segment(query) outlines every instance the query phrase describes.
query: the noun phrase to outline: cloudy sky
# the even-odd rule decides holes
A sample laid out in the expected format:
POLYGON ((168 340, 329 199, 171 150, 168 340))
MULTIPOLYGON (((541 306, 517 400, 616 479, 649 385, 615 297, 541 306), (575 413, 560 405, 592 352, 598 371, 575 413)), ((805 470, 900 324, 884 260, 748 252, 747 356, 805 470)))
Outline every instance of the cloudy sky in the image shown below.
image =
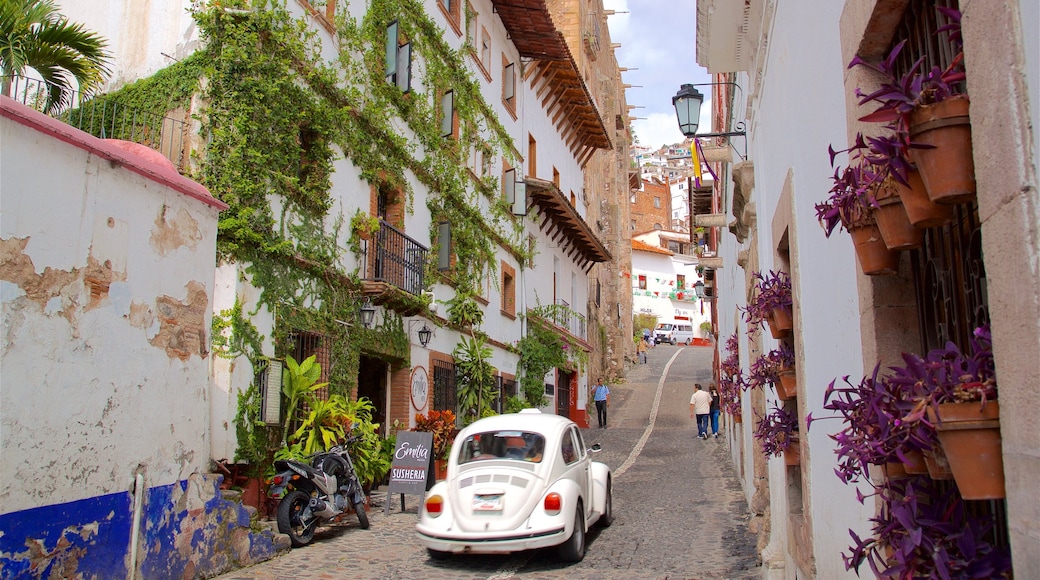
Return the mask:
MULTIPOLYGON (((624 82, 633 86, 626 91, 627 104, 642 107, 631 110, 631 116, 640 117, 632 122, 640 144, 655 147, 680 142, 685 139, 679 131, 671 99, 683 83, 710 83, 710 74, 696 63, 696 0, 603 0, 604 7, 619 13, 608 17, 611 41, 622 45, 616 51, 618 63, 622 68, 637 69, 621 73, 624 82)), ((700 126, 707 130, 710 126, 710 103, 711 87, 697 87, 705 96, 700 126)))

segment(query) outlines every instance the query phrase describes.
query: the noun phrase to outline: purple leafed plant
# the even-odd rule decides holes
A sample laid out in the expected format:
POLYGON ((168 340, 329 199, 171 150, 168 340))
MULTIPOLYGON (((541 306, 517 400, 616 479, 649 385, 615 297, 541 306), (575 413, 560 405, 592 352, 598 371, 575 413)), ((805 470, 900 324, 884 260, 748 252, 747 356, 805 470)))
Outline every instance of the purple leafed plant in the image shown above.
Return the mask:
POLYGON ((968 509, 958 493, 923 475, 890 482, 876 492, 881 504, 879 514, 872 519, 872 537, 860 538, 853 530, 849 530, 854 543, 842 556, 847 570, 854 569, 857 573, 865 560, 878 578, 980 579, 985 578, 1009 578, 1011 571, 1011 559, 1008 547, 996 545, 992 540, 993 522, 986 516, 978 516, 968 509))
POLYGON ((779 380, 779 372, 793 367, 795 363, 794 352, 781 342, 778 347, 760 356, 751 364, 747 381, 746 388, 754 388, 761 387, 767 384, 773 384, 779 380))
POLYGON ((869 477, 869 465, 881 465, 891 462, 909 463, 906 457, 907 452, 930 450, 937 442, 934 426, 919 411, 923 393, 914 386, 893 382, 877 375, 880 367, 876 366, 871 376, 865 377, 857 384, 850 382, 848 376, 843 377, 844 386, 840 386, 836 380, 831 382, 825 393, 823 408, 836 413, 843 422, 843 429, 828 436, 837 443, 838 464, 834 473, 845 483, 859 481, 861 477, 869 477))
POLYGON ((922 393, 922 398, 934 405, 945 403, 978 401, 984 406, 987 400, 997 399, 996 373, 992 350, 992 340, 988 323, 974 330, 968 353, 964 353, 956 344, 948 341, 944 348, 931 350, 924 358, 911 353, 902 353, 905 366, 891 368, 892 374, 889 380, 922 393))
POLYGON ((773 409, 759 420, 753 436, 760 442, 766 456, 779 456, 787 450, 798 429, 798 422, 795 414, 787 411, 783 408, 774 404, 773 409))
POLYGON ((828 238, 838 226, 847 231, 872 224, 874 220, 872 210, 877 205, 872 195, 885 176, 878 167, 867 161, 869 146, 862 134, 857 134, 854 144, 848 149, 837 151, 829 146, 828 151, 834 171, 829 198, 815 206, 817 217, 828 238), (849 159, 849 165, 835 167, 836 156, 847 152, 849 159))
POLYGON ((782 309, 791 314, 793 301, 790 276, 785 271, 771 271, 765 275, 757 271, 752 273, 755 289, 752 300, 744 310, 744 319, 751 328, 759 326, 765 322, 772 311, 776 309, 782 309))
POLYGON ((964 94, 962 87, 965 77, 960 29, 961 12, 940 6, 939 11, 949 19, 950 23, 938 29, 936 33, 948 32, 948 40, 957 53, 951 64, 945 69, 935 67, 922 73, 923 57, 914 62, 903 75, 896 75, 896 62, 907 41, 902 41, 893 48, 884 60, 874 65, 856 56, 847 67, 864 66, 882 75, 883 80, 878 89, 867 94, 858 88, 856 92, 861 105, 871 102, 879 103, 879 107, 859 120, 869 122, 897 123, 904 127, 907 117, 916 106, 936 103, 957 95, 964 94))

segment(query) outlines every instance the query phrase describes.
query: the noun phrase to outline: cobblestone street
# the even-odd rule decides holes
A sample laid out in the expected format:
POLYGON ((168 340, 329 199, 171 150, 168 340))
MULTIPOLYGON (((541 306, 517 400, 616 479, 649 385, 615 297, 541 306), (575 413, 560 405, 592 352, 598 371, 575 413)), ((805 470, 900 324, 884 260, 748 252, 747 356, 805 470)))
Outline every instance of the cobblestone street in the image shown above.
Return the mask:
POLYGON ((312 544, 271 561, 221 576, 224 580, 316 578, 588 578, 744 579, 761 577, 753 536, 747 532, 748 511, 723 440, 696 440, 694 422, 687 416, 693 382, 710 383, 711 348, 660 345, 650 351, 649 364, 631 367, 626 384, 610 386, 609 428, 584 431, 587 444, 600 443, 604 450, 595 458, 610 465, 614 475, 614 525, 607 530, 590 530, 587 556, 581 563, 570 565, 558 561, 551 549, 506 556, 459 556, 440 563, 429 559, 414 535, 419 497, 407 495, 405 512, 400 511, 400 497, 393 497, 390 516, 383 516, 385 493, 375 491, 370 512, 371 530, 360 530, 354 518, 319 532, 312 544))

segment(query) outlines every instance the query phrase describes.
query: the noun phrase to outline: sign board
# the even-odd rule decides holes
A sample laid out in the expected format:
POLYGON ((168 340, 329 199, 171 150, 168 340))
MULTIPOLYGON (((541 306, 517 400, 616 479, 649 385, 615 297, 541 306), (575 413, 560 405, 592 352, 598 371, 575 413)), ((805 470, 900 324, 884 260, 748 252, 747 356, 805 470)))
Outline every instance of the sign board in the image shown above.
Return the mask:
POLYGON ((405 494, 423 496, 435 480, 433 454, 433 433, 408 431, 398 431, 395 450, 389 476, 389 482, 385 512, 389 516, 390 498, 395 493, 402 494, 402 510, 405 494))

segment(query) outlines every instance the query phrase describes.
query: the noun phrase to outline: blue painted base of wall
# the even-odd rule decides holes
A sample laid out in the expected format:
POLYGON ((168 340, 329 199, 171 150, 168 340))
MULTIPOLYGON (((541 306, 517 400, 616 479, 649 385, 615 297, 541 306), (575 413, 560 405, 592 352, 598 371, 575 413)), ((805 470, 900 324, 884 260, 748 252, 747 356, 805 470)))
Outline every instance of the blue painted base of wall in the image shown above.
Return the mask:
MULTIPOLYGON (((193 474, 188 480, 147 489, 138 548, 138 573, 144 579, 201 578, 269 559, 289 547, 269 531, 255 532, 250 529, 250 512, 238 503, 223 499, 219 490, 220 476, 209 474, 193 474)), ((45 578, 63 578, 106 579, 127 577, 133 514, 133 496, 129 493, 118 493, 0 515, 0 579, 45 578)))

